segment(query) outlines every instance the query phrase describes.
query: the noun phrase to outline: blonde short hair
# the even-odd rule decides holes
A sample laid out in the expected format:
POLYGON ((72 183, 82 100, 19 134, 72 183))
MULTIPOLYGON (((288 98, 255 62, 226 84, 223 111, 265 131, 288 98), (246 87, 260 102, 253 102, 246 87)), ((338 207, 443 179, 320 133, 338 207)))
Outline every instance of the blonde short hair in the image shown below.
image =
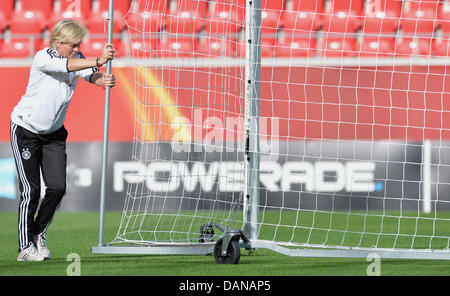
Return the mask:
POLYGON ((77 21, 70 19, 65 19, 58 22, 54 27, 50 35, 49 43, 51 48, 55 48, 55 43, 57 40, 63 43, 69 43, 76 44, 81 43, 83 39, 87 32, 85 27, 77 21))

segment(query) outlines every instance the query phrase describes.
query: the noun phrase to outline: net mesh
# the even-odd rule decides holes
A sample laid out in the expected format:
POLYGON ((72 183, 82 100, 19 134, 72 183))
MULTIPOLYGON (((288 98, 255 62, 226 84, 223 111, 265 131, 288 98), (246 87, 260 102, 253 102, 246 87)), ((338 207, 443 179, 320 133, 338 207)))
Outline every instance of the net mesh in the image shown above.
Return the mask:
MULTIPOLYGON (((448 4, 435 1, 368 0, 364 1, 277 1, 261 0, 261 43, 260 154, 258 221, 258 239, 288 245, 334 248, 448 249, 450 232, 449 163, 448 77, 446 60, 448 44, 448 4)), ((244 181, 246 174, 245 157, 245 2, 236 0, 150 1, 134 1, 127 18, 128 33, 133 49, 136 100, 133 150, 131 156, 136 167, 130 174, 122 219, 115 242, 195 242, 199 240, 202 226, 211 222, 241 230, 244 221, 244 181)))

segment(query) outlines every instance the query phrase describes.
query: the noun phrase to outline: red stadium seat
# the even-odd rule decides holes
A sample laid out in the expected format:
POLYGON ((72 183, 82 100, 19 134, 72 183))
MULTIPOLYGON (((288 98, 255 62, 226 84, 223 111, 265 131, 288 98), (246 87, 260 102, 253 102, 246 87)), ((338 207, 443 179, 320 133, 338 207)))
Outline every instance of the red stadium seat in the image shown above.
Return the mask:
POLYGON ((41 33, 46 27, 48 23, 48 19, 52 13, 53 9, 53 0, 44 0, 40 1, 32 0, 21 0, 21 11, 14 11, 11 17, 10 24, 10 30, 12 34, 37 34, 41 33))
POLYGON ((160 50, 161 57, 174 58, 191 57, 195 57, 195 49, 198 47, 197 44, 198 41, 194 37, 188 38, 178 37, 180 38, 168 38, 165 42, 160 44, 160 50))
POLYGON ((50 17, 53 11, 53 0, 38 0, 40 1, 34 0, 21 0, 21 11, 37 11, 41 12, 44 16, 46 18, 50 17))
POLYGON ((402 38, 397 41, 395 47, 395 53, 396 57, 424 56, 431 56, 432 52, 433 39, 428 37, 418 37, 416 38, 402 38))
POLYGON ((49 18, 52 13, 53 9, 53 0, 44 0, 40 1, 32 0, 21 0, 21 11, 15 11, 11 17, 10 24, 10 30, 12 34, 40 34, 47 27, 49 18))
POLYGON ((446 38, 440 38, 442 39, 435 40, 433 41, 432 48, 432 55, 439 57, 449 57, 450 55, 450 40, 446 38))
POLYGON ((313 31, 317 30, 321 22, 320 17, 321 16, 313 12, 304 11, 300 12, 284 12, 282 18, 282 22, 285 29, 292 29, 303 30, 307 32, 313 31))
POLYGON ((274 35, 278 30, 278 29, 282 27, 282 21, 281 15, 282 17, 282 11, 268 10, 263 10, 261 13, 261 34, 264 36, 268 36, 269 34, 274 35))
MULTIPOLYGON (((89 57, 96 57, 100 56, 103 49, 104 44, 106 43, 106 39, 104 38, 90 38, 86 40, 85 40, 81 43, 80 50, 83 54, 84 56, 89 57)), ((123 43, 118 39, 113 39, 113 43, 115 50, 116 48, 115 57, 121 57, 125 55, 125 48, 123 43)))
POLYGON ((282 41, 278 42, 275 48, 275 57, 304 57, 313 56, 317 55, 316 42, 316 37, 306 38, 300 38, 293 36, 285 36, 282 41))
POLYGON ((132 38, 131 40, 130 38, 128 45, 129 55, 134 57, 145 58, 159 56, 160 46, 160 40, 156 38, 132 38))
POLYGON ((450 2, 446 0, 440 7, 438 13, 438 18, 440 26, 441 32, 444 36, 450 36, 450 2))
POLYGON ((199 42, 196 50, 199 57, 207 58, 208 57, 236 57, 236 51, 237 41, 236 39, 214 38, 205 38, 203 42, 199 42))
MULTIPOLYGON (((90 13, 88 21, 88 28, 90 32, 94 34, 105 33, 107 32, 107 22, 109 7, 109 0, 99 0, 99 9, 90 13)), ((122 32, 125 28, 126 24, 124 19, 130 9, 131 4, 130 0, 123 0, 114 2, 114 10, 113 29, 113 33, 118 33, 122 32)))
POLYGON ((236 2, 236 0, 232 1, 233 2, 215 0, 212 4, 213 4, 212 11, 208 20, 206 24, 206 32, 210 34, 233 34, 242 28, 245 22, 245 8, 244 10, 245 3, 241 1, 236 2))
POLYGON ((9 23, 9 20, 13 12, 14 8, 14 0, 3 0, 1 1, 0 2, 0 33, 6 28, 9 23))
POLYGON ((10 30, 11 34, 38 34, 42 33, 47 26, 47 19, 41 11, 28 10, 24 11, 16 11, 11 18, 10 23, 10 30))
POLYGON ((54 11, 51 16, 49 22, 49 30, 51 30, 56 23, 65 18, 75 19, 81 22, 86 25, 86 22, 91 11, 91 1, 82 1, 64 0, 60 0, 60 6, 58 11, 54 11))
POLYGON ((363 1, 347 1, 331 0, 330 9, 323 14, 322 19, 323 31, 328 32, 351 33, 355 33, 359 27, 361 23, 362 9, 363 5, 363 1))
MULTIPOLYGON (((118 12, 117 16, 122 17, 123 17, 129 12, 131 5, 131 0, 119 0, 121 1, 116 1, 114 2, 114 6, 115 16, 118 12)), ((109 0, 99 0, 99 10, 102 11, 108 11, 109 7, 109 0)), ((152 2, 159 2, 159 0, 157 1, 149 1, 152 2)), ((90 1, 85 1, 88 2, 90 1)))
POLYGON ((330 0, 330 12, 334 14, 335 14, 342 11, 357 15, 361 15, 364 5, 364 1, 350 1, 334 0, 330 0))
POLYGON ((4 0, 0 1, 0 11, 4 14, 6 18, 10 18, 14 10, 15 0, 4 0))
POLYGON ((137 4, 130 12, 126 17, 126 21, 130 29, 137 32, 147 32, 151 33, 158 32, 164 27, 165 23, 165 16, 169 9, 169 0, 162 0, 160 1, 142 1, 135 3, 137 4))
MULTIPOLYGON (((285 2, 287 1, 281 0, 261 0, 261 5, 262 9, 274 9, 281 10, 285 8, 285 2)), ((243 0, 244 5, 245 7, 245 3, 243 0)))
POLYGON ((0 13, 0 33, 8 26, 9 22, 7 18, 3 12, 1 10, 0 13))
POLYGON ((164 27, 165 23, 165 12, 153 11, 146 12, 141 12, 131 13, 126 16, 126 21, 130 29, 134 31, 143 32, 153 33, 158 32, 164 27))
POLYGON ((439 38, 437 38, 433 44, 433 55, 438 56, 445 57, 450 56, 448 53, 450 42, 449 44, 450 36, 450 1, 445 1, 440 7, 438 13, 438 18, 440 26, 440 34, 439 38))
POLYGON ((270 56, 274 54, 274 49, 271 48, 276 45, 271 43, 273 42, 275 43, 276 34, 283 25, 283 15, 285 8, 285 1, 275 0, 261 0, 261 33, 262 39, 266 39, 262 48, 262 55, 266 56, 270 56))
POLYGON ((365 14, 363 20, 362 28, 364 33, 393 33, 398 29, 401 12, 402 4, 402 0, 369 0, 366 6, 365 10, 365 14))
POLYGON ((432 35, 439 23, 437 19, 440 3, 439 5, 439 0, 424 0, 420 1, 414 0, 416 1, 409 1, 403 5, 403 11, 402 16, 400 22, 402 32, 409 36, 414 35, 418 33, 423 34, 427 34, 432 35))
POLYGON ((432 47, 432 53, 434 56, 441 57, 450 57, 450 38, 449 40, 447 36, 446 38, 440 38, 436 40, 433 40, 432 47))
POLYGON ((323 31, 326 32, 351 33, 355 33, 360 25, 359 19, 352 15, 349 15, 344 12, 339 12, 338 14, 325 17, 322 18, 323 22, 323 31))
POLYGON ((1 53, 1 56, 7 58, 22 58, 29 57, 32 55, 33 51, 33 43, 30 41, 33 39, 25 38, 13 38, 8 42, 4 42, 1 53))
MULTIPOLYGON (((87 21, 87 26, 90 33, 95 34, 107 33, 108 27, 108 11, 96 11, 91 13, 87 21)), ((113 33, 118 33, 122 32, 126 25, 124 19, 118 13, 114 12, 113 27, 113 33)))
POLYGON ((282 27, 282 17, 285 7, 284 1, 268 0, 263 0, 261 4, 262 11, 261 12, 261 32, 263 37, 275 34, 280 27, 282 27))
POLYGON ((290 29, 303 30, 307 32, 313 31, 318 29, 321 23, 321 17, 323 13, 323 1, 315 0, 307 1, 293 0, 293 6, 292 10, 288 11, 284 11, 282 14, 282 23, 285 29, 290 29))
POLYGON ((356 55, 355 45, 356 47, 356 40, 353 38, 349 38, 343 37, 339 38, 335 37, 329 37, 325 36, 322 41, 322 48, 321 46, 322 55, 328 57, 350 57, 356 55))
POLYGON ((169 11, 166 18, 166 28, 168 32, 173 33, 184 34, 188 34, 197 33, 204 26, 204 22, 207 16, 207 2, 204 0, 175 0, 175 7, 173 11, 169 11))
POLYGON ((394 37, 366 37, 362 38, 358 44, 358 49, 360 57, 392 57, 394 53, 395 39, 394 37))
POLYGON ((80 51, 82 52, 84 56, 89 57, 96 57, 100 56, 104 45, 106 40, 104 38, 100 39, 88 39, 83 41, 80 47, 80 51))
POLYGON ((396 18, 400 17, 402 12, 402 8, 403 0, 367 0, 367 3, 364 9, 365 16, 391 17, 396 18))
MULTIPOLYGON (((108 21, 109 1, 99 0, 99 7, 97 11, 92 10, 87 23, 88 27, 90 33, 95 34, 99 34, 108 32, 108 21)), ((129 0, 124 0, 120 1, 116 1, 114 4, 114 8, 113 33, 118 33, 122 32, 125 28, 126 24, 124 19, 126 15, 130 9, 131 4, 129 0)))

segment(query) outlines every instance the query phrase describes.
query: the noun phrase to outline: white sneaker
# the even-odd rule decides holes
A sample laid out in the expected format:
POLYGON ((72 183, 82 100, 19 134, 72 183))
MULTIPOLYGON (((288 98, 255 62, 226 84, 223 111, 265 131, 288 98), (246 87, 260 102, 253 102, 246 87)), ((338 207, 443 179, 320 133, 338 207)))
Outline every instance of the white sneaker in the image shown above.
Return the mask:
POLYGON ((38 253, 38 252, 33 243, 30 243, 28 247, 21 251, 18 256, 17 261, 43 261, 44 259, 44 257, 38 253))
POLYGON ((44 257, 44 260, 48 260, 50 257, 50 252, 46 244, 46 237, 45 233, 42 233, 35 236, 35 240, 37 252, 43 257, 44 257))

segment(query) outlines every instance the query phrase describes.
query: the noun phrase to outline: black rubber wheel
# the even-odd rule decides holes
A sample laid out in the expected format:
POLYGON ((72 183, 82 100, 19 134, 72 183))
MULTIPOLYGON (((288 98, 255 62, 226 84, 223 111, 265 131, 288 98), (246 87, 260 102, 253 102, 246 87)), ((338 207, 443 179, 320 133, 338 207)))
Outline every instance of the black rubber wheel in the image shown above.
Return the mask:
POLYGON ((216 263, 221 264, 236 264, 239 262, 240 258, 240 251, 239 242, 236 240, 232 240, 229 244, 227 250, 227 255, 223 257, 221 253, 223 240, 221 237, 216 243, 214 249, 214 255, 216 263))

